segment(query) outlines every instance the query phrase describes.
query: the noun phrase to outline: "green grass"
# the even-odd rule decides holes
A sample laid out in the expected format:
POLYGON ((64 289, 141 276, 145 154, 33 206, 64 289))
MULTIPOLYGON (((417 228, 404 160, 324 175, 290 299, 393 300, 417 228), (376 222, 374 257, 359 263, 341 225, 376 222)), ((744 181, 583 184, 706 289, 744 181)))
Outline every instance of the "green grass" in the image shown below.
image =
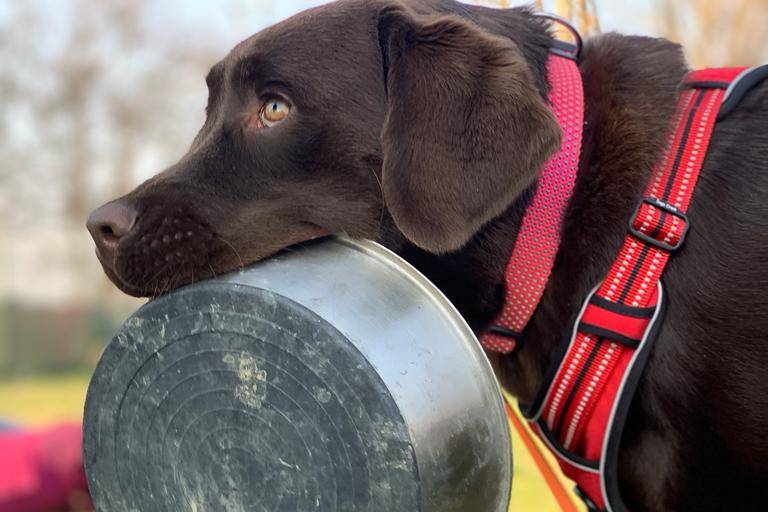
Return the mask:
MULTIPOLYGON (((0 418, 23 425, 38 426, 58 421, 81 421, 88 380, 88 376, 76 374, 6 380, 0 381, 0 418)), ((537 470, 530 456, 525 450, 522 442, 513 431, 514 461, 514 483, 510 511, 521 512, 556 512, 558 508, 547 487, 537 470)))
POLYGON ((58 421, 81 421, 86 391, 89 377, 85 375, 75 374, 73 375, 56 375, 44 377, 24 378, 5 380, 0 380, 0 418, 6 421, 31 426, 39 426, 58 421))

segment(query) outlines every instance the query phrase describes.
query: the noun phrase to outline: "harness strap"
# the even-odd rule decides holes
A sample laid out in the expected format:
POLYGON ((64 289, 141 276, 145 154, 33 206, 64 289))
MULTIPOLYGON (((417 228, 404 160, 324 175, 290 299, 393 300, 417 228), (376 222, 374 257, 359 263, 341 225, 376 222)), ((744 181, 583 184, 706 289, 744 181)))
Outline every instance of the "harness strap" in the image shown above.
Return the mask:
MULTIPOLYGON (((691 224, 686 215, 717 118, 724 118, 751 87, 768 77, 768 66, 756 68, 727 68, 692 71, 683 81, 666 148, 654 170, 645 194, 629 220, 628 232, 618 256, 604 280, 593 289, 582 306, 567 346, 547 373, 548 378, 524 414, 545 444, 553 451, 564 473, 577 483, 576 490, 591 511, 625 511, 618 484, 618 452, 625 421, 638 382, 646 362, 666 303, 660 278, 671 254, 682 248, 691 224)), ((575 62, 579 52, 566 43, 556 43, 547 62, 551 109, 563 133, 561 148, 548 160, 536 185, 536 191, 524 215, 505 273, 506 293, 504 306, 494 325, 481 335, 480 342, 487 351, 511 353, 538 305, 550 275, 559 248, 561 223, 575 184, 581 149, 584 107, 581 76, 575 62)))
POLYGON ((705 157, 719 109, 728 86, 745 68, 729 68, 695 71, 688 74, 683 83, 667 147, 656 166, 642 199, 629 221, 628 232, 618 256, 605 278, 587 298, 575 324, 568 348, 540 402, 531 406, 529 418, 535 425, 535 429, 555 453, 565 474, 577 482, 579 491, 595 510, 626 511, 619 495, 617 477, 618 447, 626 413, 652 342, 652 331, 660 317, 663 300, 663 289, 659 280, 671 254, 683 247, 690 225, 686 214, 705 157))
POLYGON ((549 97, 552 111, 562 131, 561 147, 547 162, 537 183, 535 194, 525 213, 512 254, 505 271, 506 295, 503 309, 495 324, 480 337, 481 345, 488 350, 503 353, 512 353, 521 334, 537 307, 551 272, 560 241, 560 228, 567 204, 572 194, 576 179, 581 148, 583 121, 583 92, 581 76, 573 58, 568 52, 559 51, 550 53, 547 65, 549 82, 551 87, 549 97))

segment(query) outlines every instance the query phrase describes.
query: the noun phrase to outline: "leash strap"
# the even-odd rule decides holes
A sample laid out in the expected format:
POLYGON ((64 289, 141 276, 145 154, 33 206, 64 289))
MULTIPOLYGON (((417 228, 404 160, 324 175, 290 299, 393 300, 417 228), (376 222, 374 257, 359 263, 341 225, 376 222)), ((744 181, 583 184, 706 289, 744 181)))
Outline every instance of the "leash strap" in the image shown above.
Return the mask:
POLYGON ((690 224, 686 215, 708 147, 719 109, 729 86, 745 68, 696 70, 688 74, 683 83, 667 147, 656 166, 644 197, 629 220, 628 233, 619 254, 602 283, 589 295, 577 319, 569 345, 542 400, 529 409, 535 429, 556 455, 565 474, 577 482, 577 490, 591 509, 615 511, 626 510, 619 496, 616 465, 619 443, 627 410, 649 351, 653 328, 660 318, 663 290, 659 280, 671 254, 683 246, 690 224))
POLYGON ((482 346, 489 351, 504 353, 512 352, 521 333, 536 309, 550 275, 560 241, 560 228, 565 209, 572 194, 576 179, 581 148, 583 121, 583 92, 581 76, 573 58, 566 53, 550 53, 547 65, 549 82, 551 87, 549 98, 552 111, 562 131, 562 141, 560 149, 548 160, 537 183, 535 194, 525 213, 512 254, 505 271, 506 295, 504 306, 496 322, 480 339, 482 346))

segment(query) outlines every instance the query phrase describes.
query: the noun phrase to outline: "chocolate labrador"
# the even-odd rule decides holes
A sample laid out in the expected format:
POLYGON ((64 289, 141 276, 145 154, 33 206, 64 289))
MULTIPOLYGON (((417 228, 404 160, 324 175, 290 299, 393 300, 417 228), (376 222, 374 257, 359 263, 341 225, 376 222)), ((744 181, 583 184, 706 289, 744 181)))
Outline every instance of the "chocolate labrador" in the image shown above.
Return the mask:
MULTIPOLYGON (((560 131, 547 105, 546 60, 553 41, 549 23, 523 8, 499 10, 463 5, 450 0, 347 0, 312 9, 265 30, 237 45, 206 77, 209 93, 205 123, 181 160, 126 195, 95 210, 88 221, 104 271, 121 291, 147 297, 256 261, 298 242, 335 232, 377 240, 415 265, 446 293, 478 333, 497 315, 504 297, 503 273, 524 211, 543 163, 559 145, 560 131)), ((768 84, 753 88, 729 117, 718 123, 689 213, 692 228, 684 249, 672 258, 664 277, 669 302, 666 317, 634 400, 620 448, 621 495, 631 510, 754 510, 768 503, 768 102, 768 84)), ((586 294, 602 278, 625 237, 627 222, 644 189, 662 147, 686 65, 680 46, 662 39, 606 34, 588 40, 579 61, 587 107, 578 181, 561 230, 562 241, 550 282, 518 350, 507 356, 492 356, 503 384, 526 404, 537 390, 552 353, 573 320, 586 294)))

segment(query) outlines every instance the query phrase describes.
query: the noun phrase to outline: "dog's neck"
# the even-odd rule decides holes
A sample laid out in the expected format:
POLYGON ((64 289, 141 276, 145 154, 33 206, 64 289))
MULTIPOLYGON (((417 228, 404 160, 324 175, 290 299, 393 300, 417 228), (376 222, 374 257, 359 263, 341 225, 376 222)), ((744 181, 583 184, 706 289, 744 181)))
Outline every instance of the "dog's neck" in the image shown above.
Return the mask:
MULTIPOLYGON (((561 229, 561 244, 550 280, 537 310, 525 331, 523 342, 513 354, 506 356, 491 354, 502 384, 526 403, 538 389, 552 356, 587 293, 602 277, 615 256, 626 232, 626 223, 640 197, 665 140, 666 129, 675 107, 677 86, 686 69, 679 46, 656 39, 608 34, 592 39, 585 47, 579 64, 585 89, 585 122, 578 180, 561 229)), ((504 271, 513 248, 519 227, 533 187, 503 214, 487 225, 460 251, 444 255, 430 255, 390 233, 388 244, 431 279, 454 303, 477 333, 486 329, 499 312, 504 300, 504 271)), ((534 62, 531 67, 542 72, 541 62, 534 62)))

